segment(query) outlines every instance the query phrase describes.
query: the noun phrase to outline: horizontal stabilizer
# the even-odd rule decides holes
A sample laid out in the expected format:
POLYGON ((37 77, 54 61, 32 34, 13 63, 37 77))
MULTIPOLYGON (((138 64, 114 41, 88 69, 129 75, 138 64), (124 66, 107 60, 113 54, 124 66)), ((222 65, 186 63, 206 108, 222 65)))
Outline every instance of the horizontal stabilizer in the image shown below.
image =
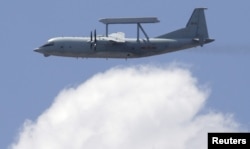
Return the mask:
POLYGON ((200 44, 200 46, 202 46, 207 43, 213 42, 215 40, 213 39, 208 39, 210 38, 205 39, 195 38, 193 38, 193 41, 200 44))

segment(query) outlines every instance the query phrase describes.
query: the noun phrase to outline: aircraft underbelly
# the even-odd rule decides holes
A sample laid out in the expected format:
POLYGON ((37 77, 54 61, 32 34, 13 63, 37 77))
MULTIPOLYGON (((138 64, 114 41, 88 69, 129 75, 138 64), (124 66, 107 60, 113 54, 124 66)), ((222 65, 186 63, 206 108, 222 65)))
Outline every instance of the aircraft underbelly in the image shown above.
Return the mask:
POLYGON ((53 54, 59 56, 74 57, 91 58, 130 58, 137 57, 134 53, 127 51, 115 51, 117 52, 111 51, 101 51, 95 50, 97 51, 92 50, 88 50, 88 51, 75 52, 61 53, 53 54))

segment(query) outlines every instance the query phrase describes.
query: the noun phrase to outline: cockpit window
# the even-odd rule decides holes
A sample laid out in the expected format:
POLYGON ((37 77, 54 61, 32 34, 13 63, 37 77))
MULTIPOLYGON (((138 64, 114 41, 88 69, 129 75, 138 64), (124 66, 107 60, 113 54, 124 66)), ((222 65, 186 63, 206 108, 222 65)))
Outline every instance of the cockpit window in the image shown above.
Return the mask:
POLYGON ((51 43, 47 43, 40 47, 47 47, 55 45, 54 44, 54 42, 49 42, 51 43))

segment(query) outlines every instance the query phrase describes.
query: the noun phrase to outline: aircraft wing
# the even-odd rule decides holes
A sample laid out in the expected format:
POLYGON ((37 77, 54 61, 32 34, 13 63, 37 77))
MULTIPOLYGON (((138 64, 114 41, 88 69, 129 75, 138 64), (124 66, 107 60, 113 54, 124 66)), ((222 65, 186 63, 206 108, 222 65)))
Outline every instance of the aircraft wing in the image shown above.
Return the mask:
POLYGON ((125 33, 121 32, 117 32, 119 33, 115 33, 109 34, 108 39, 109 41, 119 43, 125 43, 125 33))

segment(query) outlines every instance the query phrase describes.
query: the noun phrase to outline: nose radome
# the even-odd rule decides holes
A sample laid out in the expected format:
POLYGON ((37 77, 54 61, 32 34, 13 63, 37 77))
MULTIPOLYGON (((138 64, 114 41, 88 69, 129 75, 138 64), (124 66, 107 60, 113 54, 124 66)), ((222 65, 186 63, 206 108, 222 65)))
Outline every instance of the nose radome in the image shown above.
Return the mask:
POLYGON ((41 52, 42 51, 38 48, 37 48, 33 51, 37 52, 41 52))

